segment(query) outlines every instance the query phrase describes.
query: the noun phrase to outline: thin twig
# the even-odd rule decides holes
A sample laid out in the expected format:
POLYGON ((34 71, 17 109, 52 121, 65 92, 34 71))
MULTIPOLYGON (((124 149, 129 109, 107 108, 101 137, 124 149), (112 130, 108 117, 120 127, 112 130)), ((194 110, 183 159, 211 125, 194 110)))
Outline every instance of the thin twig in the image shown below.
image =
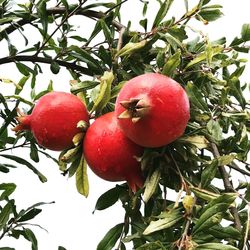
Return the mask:
POLYGON ((35 56, 39 56, 38 55, 47 43, 60 28, 66 21, 78 11, 87 0, 86 0, 82 2, 80 2, 80 3, 72 12, 68 13, 67 14, 65 17, 52 33, 48 36, 40 47, 36 52, 35 56))
POLYGON ((25 142, 24 143, 14 146, 6 148, 0 150, 0 153, 10 150, 22 147, 24 147, 30 144, 31 143, 25 142))
MULTIPOLYGON (((0 42, 4 37, 5 39, 6 35, 10 34, 16 30, 16 29, 21 27, 27 24, 31 24, 33 21, 38 19, 39 18, 36 12, 35 14, 31 14, 31 17, 28 19, 21 19, 15 22, 15 25, 12 24, 12 23, 0 32, 0 42)), ((79 9, 73 14, 77 15, 81 15, 89 18, 100 19, 104 18, 107 16, 103 13, 92 10, 79 9)), ((47 11, 48 15, 57 15, 57 14, 61 15, 67 12, 67 9, 64 7, 51 7, 53 8, 48 8, 47 11)), ((125 27, 124 25, 115 20, 113 20, 112 23, 117 30, 121 30, 124 26, 125 27)))
POLYGON ((234 162, 233 162, 227 166, 229 166, 229 167, 243 174, 244 175, 250 176, 250 172, 246 171, 247 170, 242 169, 234 162))

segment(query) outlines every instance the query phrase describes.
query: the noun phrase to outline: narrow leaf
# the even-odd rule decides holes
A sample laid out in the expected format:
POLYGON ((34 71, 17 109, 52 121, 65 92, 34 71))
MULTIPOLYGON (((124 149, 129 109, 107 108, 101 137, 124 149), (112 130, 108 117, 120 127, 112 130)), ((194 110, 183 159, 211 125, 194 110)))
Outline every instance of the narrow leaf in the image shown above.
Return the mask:
POLYGON ((38 244, 35 234, 32 232, 33 231, 27 228, 24 229, 24 230, 26 237, 32 244, 32 250, 38 250, 38 244))
POLYGON ((219 250, 217 249, 224 250, 239 250, 239 249, 230 245, 225 245, 221 243, 204 243, 206 244, 202 244, 196 247, 196 250, 219 250))
POLYGON ((175 210, 177 209, 173 210, 172 210, 167 213, 165 213, 165 218, 154 221, 151 221, 148 227, 144 230, 143 235, 147 235, 160 230, 168 228, 174 225, 183 218, 182 214, 180 214, 179 210, 175 210))
POLYGON ((113 73, 111 72, 106 71, 100 80, 100 89, 99 93, 97 97, 94 101, 94 104, 91 110, 91 113, 95 111, 99 114, 109 101, 111 96, 111 88, 114 77, 113 73))
POLYGON ((119 223, 121 224, 118 224, 109 230, 102 240, 99 243, 96 250, 112 250, 118 240, 119 239, 123 229, 124 225, 124 223, 119 223))
POLYGON ((204 100, 202 94, 198 88, 191 82, 188 82, 186 88, 187 93, 190 99, 192 104, 198 108, 202 110, 207 111, 209 110, 207 104, 204 100))
POLYGON ((8 155, 2 154, 0 156, 14 161, 22 165, 25 165, 26 166, 31 170, 37 175, 41 182, 46 182, 47 180, 47 178, 39 171, 30 163, 22 158, 12 155, 8 155))
POLYGON ((1 209, 0 218, 0 231, 5 227, 9 219, 10 215, 12 212, 12 206, 10 202, 9 202, 1 209))
POLYGON ((103 210, 111 206, 117 202, 119 198, 120 194, 120 190, 118 186, 116 187, 111 189, 102 194, 98 199, 95 206, 95 210, 103 210))
POLYGON ((42 211, 42 209, 40 209, 34 208, 30 210, 22 216, 20 217, 22 218, 18 219, 18 222, 22 222, 27 221, 32 219, 42 211))
POLYGON ((158 26, 159 26, 159 25, 166 15, 170 8, 174 0, 165 0, 162 4, 161 2, 161 6, 158 12, 157 13, 157 14, 153 23, 152 29, 158 26))
POLYGON ((250 23, 246 24, 243 24, 241 31, 241 37, 243 40, 244 41, 249 41, 250 39, 250 23))
POLYGON ((16 184, 12 183, 1 183, 0 186, 0 190, 4 190, 3 191, 0 197, 0 201, 5 199, 9 197, 7 196, 9 196, 14 192, 16 188, 16 184))
POLYGON ((172 76, 172 75, 181 62, 181 52, 180 50, 176 50, 178 51, 172 56, 168 59, 163 68, 162 73, 163 74, 168 76, 172 76))
POLYGON ((76 179, 76 183, 77 191, 84 196, 87 197, 89 193, 89 185, 87 173, 87 164, 86 160, 82 157, 79 165, 76 171, 76 176, 75 174, 76 179))
POLYGON ((22 91, 25 84, 28 80, 30 77, 30 75, 26 75, 28 76, 23 76, 18 83, 15 90, 15 95, 19 95, 21 91, 22 91))
POLYGON ((145 203, 147 203, 154 193, 156 189, 159 182, 161 176, 161 172, 159 168, 157 168, 150 177, 149 175, 145 182, 145 190, 143 195, 143 199, 145 203))
POLYGON ((118 56, 122 57, 120 56, 130 55, 137 51, 145 46, 147 41, 145 40, 140 41, 142 42, 133 43, 135 42, 130 42, 128 43, 116 53, 115 57, 120 57, 118 56))

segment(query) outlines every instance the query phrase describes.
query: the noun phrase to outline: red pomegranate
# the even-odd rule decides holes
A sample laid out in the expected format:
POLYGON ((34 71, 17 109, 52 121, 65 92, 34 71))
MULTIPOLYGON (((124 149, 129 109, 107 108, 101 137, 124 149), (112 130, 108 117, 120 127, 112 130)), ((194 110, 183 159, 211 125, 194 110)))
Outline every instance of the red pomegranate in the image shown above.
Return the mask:
POLYGON ((126 180, 134 193, 138 187, 143 187, 143 180, 139 162, 136 158, 142 156, 144 149, 127 138, 120 129, 117 124, 117 120, 113 111, 97 118, 90 126, 87 131, 84 139, 83 150, 84 156, 89 166, 96 175, 105 180, 110 181, 122 181, 126 180))
POLYGON ((59 151, 69 148, 73 145, 72 138, 78 133, 82 131, 77 127, 77 123, 82 120, 88 123, 89 121, 89 115, 87 110, 85 106, 82 102, 78 97, 74 95, 69 93, 53 91, 43 96, 39 99, 32 112, 32 114, 23 116, 17 117, 19 123, 13 130, 17 132, 23 130, 31 130, 38 144, 48 149, 59 151))
POLYGON ((168 77, 157 73, 148 73, 136 77, 128 81, 121 90, 116 101, 115 108, 116 117, 118 117, 118 123, 125 135, 137 144, 146 147, 159 147, 171 143, 183 134, 190 116, 188 96, 179 83, 168 77))

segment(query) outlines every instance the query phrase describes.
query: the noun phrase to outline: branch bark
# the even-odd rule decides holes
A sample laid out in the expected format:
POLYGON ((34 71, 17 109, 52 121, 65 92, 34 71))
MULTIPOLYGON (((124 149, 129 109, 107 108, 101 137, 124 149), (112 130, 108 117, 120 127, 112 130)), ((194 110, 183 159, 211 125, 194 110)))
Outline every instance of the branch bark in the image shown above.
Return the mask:
POLYGON ((16 56, 7 56, 9 57, 0 58, 0 65, 17 61, 24 61, 36 63, 37 62, 41 63, 50 64, 53 62, 55 62, 59 64, 61 66, 74 70, 78 71, 84 74, 89 76, 93 76, 93 75, 88 69, 88 68, 78 65, 72 62, 72 63, 64 61, 59 60, 55 60, 51 58, 37 57, 39 56, 29 55, 31 56, 27 55, 21 56, 22 55, 18 55, 16 56))
MULTIPOLYGON (((233 186, 230 181, 229 176, 225 168, 225 166, 219 166, 219 170, 222 177, 226 193, 227 192, 235 192, 235 190, 233 186)), ((242 228, 240 219, 238 211, 236 207, 231 207, 230 210, 234 218, 234 222, 236 229, 240 231, 241 233, 242 228)), ((220 157, 220 154, 217 146, 215 143, 211 143, 212 152, 215 158, 216 156, 216 158, 220 157)))

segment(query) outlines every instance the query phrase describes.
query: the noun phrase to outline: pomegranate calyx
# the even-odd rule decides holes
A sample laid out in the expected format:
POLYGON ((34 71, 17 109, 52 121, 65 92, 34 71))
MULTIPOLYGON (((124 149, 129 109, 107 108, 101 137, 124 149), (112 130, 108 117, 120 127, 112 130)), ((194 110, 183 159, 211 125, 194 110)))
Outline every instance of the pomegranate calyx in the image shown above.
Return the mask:
POLYGON ((27 115, 18 108, 16 108, 18 116, 17 115, 16 119, 18 122, 18 123, 15 127, 14 126, 11 130, 15 132, 17 134, 23 131, 24 130, 30 130, 30 124, 31 118, 30 120, 31 116, 29 115, 27 115))
POLYGON ((120 105, 124 107, 126 110, 119 115, 118 118, 121 119, 131 119, 133 123, 135 123, 137 122, 149 112, 150 106, 143 100, 145 99, 132 98, 129 100, 125 100, 120 102, 120 105))

